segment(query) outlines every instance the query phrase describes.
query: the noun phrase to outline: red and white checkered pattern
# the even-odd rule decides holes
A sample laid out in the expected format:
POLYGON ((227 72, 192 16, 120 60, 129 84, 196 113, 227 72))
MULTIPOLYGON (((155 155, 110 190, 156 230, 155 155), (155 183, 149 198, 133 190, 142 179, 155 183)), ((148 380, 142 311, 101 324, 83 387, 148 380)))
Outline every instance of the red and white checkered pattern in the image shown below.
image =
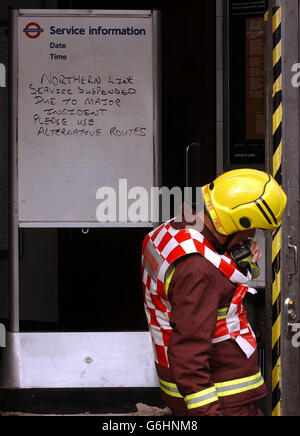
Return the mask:
POLYGON ((253 293, 256 291, 245 285, 238 285, 230 306, 226 318, 218 320, 212 343, 217 343, 229 339, 234 339, 249 359, 250 355, 251 356, 257 347, 255 335, 247 319, 247 314, 242 302, 247 292, 253 293))
POLYGON ((143 243, 142 255, 142 277, 144 296, 144 305, 150 332, 152 337, 156 362, 165 367, 169 367, 168 356, 168 343, 172 329, 170 325, 171 306, 164 288, 165 277, 168 269, 176 260, 183 256, 193 253, 200 253, 234 283, 238 284, 236 291, 228 311, 226 318, 216 321, 216 329, 213 342, 219 342, 231 338, 235 340, 248 357, 253 353, 256 348, 255 336, 246 318, 246 312, 243 306, 242 301, 247 291, 256 292, 245 284, 251 278, 250 273, 247 278, 239 271, 233 261, 227 254, 219 255, 201 233, 193 229, 176 230, 170 226, 171 220, 152 231, 147 235, 143 243))

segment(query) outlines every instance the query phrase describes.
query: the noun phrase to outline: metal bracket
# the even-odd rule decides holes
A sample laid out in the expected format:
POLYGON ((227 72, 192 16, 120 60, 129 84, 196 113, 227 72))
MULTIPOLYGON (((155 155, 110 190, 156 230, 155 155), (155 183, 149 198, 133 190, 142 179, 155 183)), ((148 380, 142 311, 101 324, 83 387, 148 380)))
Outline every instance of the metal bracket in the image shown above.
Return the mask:
POLYGON ((291 244, 292 238, 292 236, 290 235, 288 235, 289 245, 288 243, 288 248, 292 249, 294 252, 294 268, 293 272, 289 273, 288 272, 289 280, 289 281, 291 280, 291 276, 296 275, 297 275, 298 271, 298 249, 296 245, 291 244))
POLYGON ((288 298, 287 297, 284 303, 285 313, 285 334, 288 339, 291 339, 295 333, 294 325, 297 323, 297 316, 294 299, 293 301, 292 299, 288 298))

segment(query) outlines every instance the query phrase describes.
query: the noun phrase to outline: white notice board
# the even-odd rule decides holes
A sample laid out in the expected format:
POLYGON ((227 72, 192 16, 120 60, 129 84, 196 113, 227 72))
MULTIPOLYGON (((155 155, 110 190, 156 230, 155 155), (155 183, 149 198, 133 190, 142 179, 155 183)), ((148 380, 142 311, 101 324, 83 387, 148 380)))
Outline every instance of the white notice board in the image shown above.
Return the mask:
MULTIPOLYGON (((154 44, 155 31, 152 11, 107 11, 19 10, 17 22, 18 41, 17 54, 18 75, 17 118, 17 158, 18 218, 20 227, 51 226, 89 227, 102 225, 96 220, 96 209, 99 203, 96 197, 97 188, 110 186, 118 193, 119 179, 126 179, 128 188, 137 186, 146 188, 149 193, 152 186, 156 186, 155 150, 157 146, 155 121, 155 70, 156 66, 154 44)), ((118 223, 108 225, 127 225, 118 223)))

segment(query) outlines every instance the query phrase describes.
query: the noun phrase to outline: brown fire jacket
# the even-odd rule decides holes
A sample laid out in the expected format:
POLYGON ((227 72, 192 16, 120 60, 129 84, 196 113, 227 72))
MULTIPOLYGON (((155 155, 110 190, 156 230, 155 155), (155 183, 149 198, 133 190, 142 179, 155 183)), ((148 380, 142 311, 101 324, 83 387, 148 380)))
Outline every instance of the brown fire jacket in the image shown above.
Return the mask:
MULTIPOLYGON (((248 360, 238 345, 232 339, 213 344, 212 339, 215 329, 218 309, 230 306, 236 286, 211 263, 199 254, 191 254, 179 259, 175 263, 175 271, 169 285, 168 292, 168 298, 172 307, 172 311, 170 323, 173 329, 168 346, 169 369, 156 364, 159 378, 168 383, 175 384, 182 397, 214 386, 214 384, 229 381, 233 381, 239 385, 244 379, 259 373, 257 350, 248 360)), ((177 415, 223 415, 223 409, 253 402, 265 396, 266 392, 265 384, 237 393, 231 391, 230 395, 219 396, 218 401, 188 410, 183 399, 163 393, 164 399, 177 415)), ((204 228, 202 233, 211 244, 215 245, 216 241, 214 237, 208 229, 204 228)))

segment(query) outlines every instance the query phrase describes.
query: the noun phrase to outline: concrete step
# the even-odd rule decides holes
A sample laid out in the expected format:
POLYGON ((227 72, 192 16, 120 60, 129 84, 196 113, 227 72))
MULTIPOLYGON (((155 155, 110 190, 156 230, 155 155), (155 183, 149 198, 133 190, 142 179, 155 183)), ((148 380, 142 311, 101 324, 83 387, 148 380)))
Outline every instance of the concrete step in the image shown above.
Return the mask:
POLYGON ((127 388, 75 389, 70 389, 4 389, 0 390, 0 416, 9 416, 16 415, 20 416, 33 415, 63 415, 114 416, 159 416, 170 415, 170 411, 165 405, 162 400, 159 388, 127 388))

